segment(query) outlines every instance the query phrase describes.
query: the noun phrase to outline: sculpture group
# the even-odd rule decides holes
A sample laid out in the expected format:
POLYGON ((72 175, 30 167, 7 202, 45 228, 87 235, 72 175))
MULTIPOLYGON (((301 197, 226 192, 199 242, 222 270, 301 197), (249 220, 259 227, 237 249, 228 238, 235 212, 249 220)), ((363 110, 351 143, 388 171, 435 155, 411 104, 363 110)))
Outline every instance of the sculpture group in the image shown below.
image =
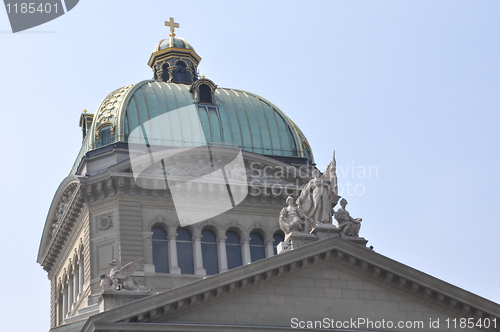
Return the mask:
POLYGON ((332 225, 332 215, 337 222, 341 237, 359 237, 359 232, 361 225, 362 218, 352 218, 346 209, 347 201, 343 197, 339 202, 341 206, 336 212, 334 209, 339 200, 336 171, 335 155, 332 161, 322 175, 316 168, 313 172, 313 178, 303 187, 299 196, 294 203, 294 198, 290 196, 286 199, 287 206, 282 209, 279 216, 279 225, 285 234, 292 232, 304 232, 309 233, 316 225, 321 224, 332 225))

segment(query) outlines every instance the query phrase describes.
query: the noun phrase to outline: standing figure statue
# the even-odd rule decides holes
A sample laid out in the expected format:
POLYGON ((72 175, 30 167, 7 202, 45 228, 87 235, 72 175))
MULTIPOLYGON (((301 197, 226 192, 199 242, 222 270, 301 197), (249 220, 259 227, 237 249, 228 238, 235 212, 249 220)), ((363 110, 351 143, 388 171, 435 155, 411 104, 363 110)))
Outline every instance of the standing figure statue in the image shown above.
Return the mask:
POLYGON ((352 218, 349 213, 345 208, 348 203, 343 197, 340 201, 341 208, 340 208, 335 212, 334 217, 338 221, 338 226, 341 230, 340 236, 343 237, 350 236, 355 237, 359 237, 359 232, 361 225, 362 218, 352 218))
POLYGON ((100 279, 101 279, 100 284, 103 291, 112 289, 119 290, 123 290, 138 291, 139 288, 131 277, 131 276, 139 267, 142 263, 144 259, 141 259, 125 264, 122 268, 120 263, 116 260, 111 261, 109 265, 113 266, 109 275, 105 274, 101 274, 100 279))
POLYGON ((336 171, 336 166, 335 155, 323 175, 316 168, 313 172, 313 177, 303 188, 297 200, 297 204, 308 217, 311 218, 314 224, 332 224, 332 219, 333 207, 337 202, 339 197, 338 195, 336 171))
POLYGON ((306 224, 306 217, 299 207, 295 206, 293 197, 288 196, 286 200, 288 206, 283 208, 280 213, 279 218, 279 223, 280 227, 285 234, 288 234, 293 231, 302 232, 304 231, 306 224))

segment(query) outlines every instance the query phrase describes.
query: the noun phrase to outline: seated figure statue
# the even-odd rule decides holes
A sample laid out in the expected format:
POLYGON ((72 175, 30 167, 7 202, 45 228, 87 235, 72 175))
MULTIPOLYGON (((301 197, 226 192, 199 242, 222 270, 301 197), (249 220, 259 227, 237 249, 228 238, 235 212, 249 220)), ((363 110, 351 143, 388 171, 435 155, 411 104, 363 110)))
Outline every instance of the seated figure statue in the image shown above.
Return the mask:
POLYGON ((286 200, 288 206, 283 208, 280 213, 279 218, 279 224, 284 233, 288 234, 293 231, 303 232, 305 227, 306 217, 299 207, 294 205, 294 197, 288 196, 286 200))
POLYGON ((345 208, 348 202, 343 197, 340 201, 341 208, 339 208, 334 214, 334 218, 338 221, 338 226, 341 230, 340 236, 343 237, 350 236, 355 237, 359 237, 359 232, 361 225, 362 218, 352 218, 349 213, 345 208))

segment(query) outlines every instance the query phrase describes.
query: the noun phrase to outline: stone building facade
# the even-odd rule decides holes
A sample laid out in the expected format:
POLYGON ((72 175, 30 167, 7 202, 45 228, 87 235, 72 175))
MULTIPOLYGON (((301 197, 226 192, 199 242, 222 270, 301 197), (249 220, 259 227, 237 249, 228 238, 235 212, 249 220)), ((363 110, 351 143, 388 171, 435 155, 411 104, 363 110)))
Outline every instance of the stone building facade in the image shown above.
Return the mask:
POLYGON ((277 220, 288 196, 297 197, 315 170, 313 154, 304 134, 279 108, 267 100, 247 91, 219 87, 206 77, 198 77, 197 68, 201 59, 192 46, 172 32, 171 37, 159 42, 148 63, 153 71, 153 78, 115 90, 105 98, 94 114, 82 113, 80 120, 83 136, 82 148, 69 175, 59 186, 49 210, 41 240, 38 261, 47 272, 51 283, 51 331, 250 331, 259 330, 282 331, 314 325, 312 329, 368 330, 500 330, 500 306, 496 304, 371 251, 364 239, 342 237, 338 231, 331 230, 285 236, 277 220), (394 322, 423 322, 423 329, 417 325, 400 327, 378 326, 382 320, 394 322), (487 323, 488 327, 460 328, 460 318, 487 323), (119 284, 113 276, 126 267, 130 284, 119 284), (355 319, 358 325, 334 325, 333 321, 346 322, 355 319), (293 249, 278 253, 286 243, 294 242, 293 249), (439 329, 430 324, 440 321, 439 329))

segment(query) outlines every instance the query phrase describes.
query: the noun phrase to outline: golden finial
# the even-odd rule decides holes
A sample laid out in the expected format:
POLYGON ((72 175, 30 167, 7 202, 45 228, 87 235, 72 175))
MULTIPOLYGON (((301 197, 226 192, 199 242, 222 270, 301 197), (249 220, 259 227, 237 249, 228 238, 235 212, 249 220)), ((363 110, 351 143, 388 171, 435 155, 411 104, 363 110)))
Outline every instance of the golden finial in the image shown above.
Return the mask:
POLYGON ((201 75, 203 76, 200 78, 205 79, 205 75, 201 75))
POLYGON ((174 30, 175 32, 175 28, 179 28, 179 24, 174 22, 174 19, 170 17, 169 20, 170 21, 165 21, 165 26, 169 26, 170 28, 170 32, 171 32, 169 36, 172 37, 176 36, 175 35, 174 30))
POLYGON ((87 113, 87 110, 85 109, 84 108, 83 113, 87 113))

